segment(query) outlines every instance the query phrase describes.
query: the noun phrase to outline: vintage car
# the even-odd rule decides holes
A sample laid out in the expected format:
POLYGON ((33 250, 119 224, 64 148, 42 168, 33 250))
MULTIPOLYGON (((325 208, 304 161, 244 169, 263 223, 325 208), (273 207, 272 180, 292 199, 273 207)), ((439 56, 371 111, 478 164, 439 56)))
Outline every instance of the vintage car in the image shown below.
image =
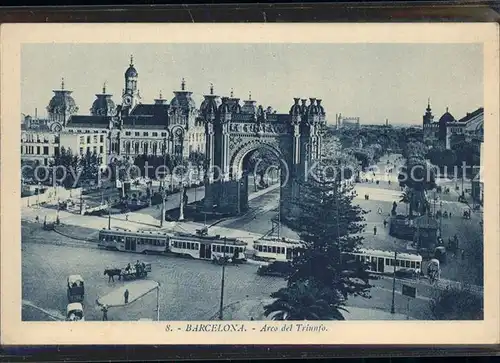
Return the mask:
POLYGON ((71 303, 67 305, 67 308, 66 321, 85 321, 83 310, 83 305, 80 303, 71 303))
POLYGON ((74 302, 83 302, 84 298, 84 281, 81 275, 70 275, 67 280, 67 294, 69 303, 74 302))

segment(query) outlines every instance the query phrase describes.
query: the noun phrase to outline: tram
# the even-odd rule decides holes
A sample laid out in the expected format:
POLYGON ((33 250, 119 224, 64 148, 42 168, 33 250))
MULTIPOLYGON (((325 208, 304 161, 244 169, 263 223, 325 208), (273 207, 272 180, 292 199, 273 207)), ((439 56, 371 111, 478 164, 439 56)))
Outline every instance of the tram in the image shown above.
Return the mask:
POLYGON ((253 246, 255 253, 254 257, 256 260, 271 261, 280 261, 282 262, 291 261, 298 253, 297 249, 303 247, 303 244, 299 241, 286 238, 270 237, 266 237, 255 241, 253 246))
POLYGON ((105 249, 126 252, 142 253, 144 254, 153 253, 160 254, 168 251, 168 240, 169 236, 168 233, 148 231, 136 231, 138 232, 122 229, 102 229, 99 233, 99 242, 98 246, 105 249))
POLYGON ((237 256, 239 260, 245 260, 246 243, 234 238, 224 238, 219 235, 213 236, 188 234, 175 232, 171 233, 151 231, 134 231, 119 229, 102 229, 99 233, 99 242, 98 246, 105 249, 126 252, 147 254, 151 253, 156 254, 170 254, 204 260, 212 260, 227 254, 227 257, 237 256))
POLYGON ((183 233, 175 233, 170 236, 169 251, 174 254, 191 257, 196 259, 209 260, 216 259, 226 255, 230 257, 237 255, 238 260, 245 260, 246 243, 234 238, 224 238, 219 235, 214 236, 185 234, 183 233))
POLYGON ((404 253, 397 253, 395 259, 395 253, 391 251, 385 251, 366 249, 362 249, 357 252, 348 254, 351 255, 358 261, 364 262, 367 266, 367 270, 376 273, 391 273, 395 270, 398 272, 410 272, 414 273, 422 269, 422 256, 414 254, 404 253))

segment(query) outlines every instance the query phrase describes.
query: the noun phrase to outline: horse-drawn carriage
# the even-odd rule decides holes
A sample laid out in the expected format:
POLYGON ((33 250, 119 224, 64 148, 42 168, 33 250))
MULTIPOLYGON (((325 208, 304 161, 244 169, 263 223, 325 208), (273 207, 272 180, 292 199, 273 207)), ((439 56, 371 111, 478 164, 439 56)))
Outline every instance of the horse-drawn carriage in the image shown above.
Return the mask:
POLYGON ((150 263, 142 263, 138 262, 134 264, 129 263, 126 267, 122 269, 118 268, 109 268, 104 270, 104 275, 108 275, 108 281, 114 281, 114 277, 117 276, 120 281, 123 277, 123 280, 127 280, 143 278, 147 277, 147 274, 152 271, 152 267, 150 263))
POLYGON ((81 275, 70 275, 67 280, 67 295, 69 303, 76 302, 82 302, 84 299, 84 281, 81 275))
POLYGON ((83 305, 80 303, 71 303, 67 305, 67 308, 66 321, 85 321, 83 310, 83 305))

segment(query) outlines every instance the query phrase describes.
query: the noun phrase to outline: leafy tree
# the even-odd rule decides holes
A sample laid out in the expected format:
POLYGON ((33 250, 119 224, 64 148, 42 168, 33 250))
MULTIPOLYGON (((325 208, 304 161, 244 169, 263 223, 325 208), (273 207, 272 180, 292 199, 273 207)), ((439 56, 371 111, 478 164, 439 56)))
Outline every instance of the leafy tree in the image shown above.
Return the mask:
POLYGON ((198 182, 202 180, 203 178, 203 168, 206 162, 206 158, 204 153, 197 151, 192 151, 189 156, 188 159, 193 166, 196 170, 196 181, 198 182))
POLYGON ((436 297, 430 301, 430 308, 433 318, 437 320, 483 320, 483 306, 484 300, 482 296, 471 291, 467 286, 459 287, 455 287, 447 286, 445 289, 438 292, 436 297))
POLYGON ((324 287, 313 286, 306 282, 299 282, 279 290, 270 296, 277 300, 264 307, 264 313, 267 317, 272 316, 274 320, 345 320, 341 311, 347 311, 344 307, 345 305, 341 297, 335 295, 335 291, 324 287), (331 301, 337 302, 333 305, 331 301))
POLYGON ((55 168, 55 173, 57 180, 62 180, 62 185, 67 188, 75 187, 77 183, 76 182, 75 178, 81 170, 79 166, 79 160, 78 156, 74 155, 69 147, 68 149, 61 147, 59 154, 55 155, 54 159, 51 164, 50 163, 51 168, 55 168))

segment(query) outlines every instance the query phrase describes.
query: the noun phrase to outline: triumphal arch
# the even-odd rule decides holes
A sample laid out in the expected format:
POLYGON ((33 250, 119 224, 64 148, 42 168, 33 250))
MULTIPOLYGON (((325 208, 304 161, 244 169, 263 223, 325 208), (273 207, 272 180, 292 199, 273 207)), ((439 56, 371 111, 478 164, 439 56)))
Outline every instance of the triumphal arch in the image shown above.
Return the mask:
POLYGON ((204 100, 200 108, 200 116, 204 119, 206 135, 206 161, 204 209, 206 213, 217 212, 236 215, 248 211, 248 174, 252 172, 246 165, 247 156, 257 149, 265 148, 275 154, 280 161, 281 192, 280 197, 280 213, 283 221, 298 215, 298 211, 295 202, 300 194, 300 181, 305 177, 309 165, 320 156, 321 144, 321 130, 325 125, 325 112, 320 99, 313 98, 305 99, 295 98, 288 114, 280 114, 257 105, 250 97, 241 107, 239 98, 229 97, 220 97, 214 94, 212 87, 209 95, 204 95, 204 100))

